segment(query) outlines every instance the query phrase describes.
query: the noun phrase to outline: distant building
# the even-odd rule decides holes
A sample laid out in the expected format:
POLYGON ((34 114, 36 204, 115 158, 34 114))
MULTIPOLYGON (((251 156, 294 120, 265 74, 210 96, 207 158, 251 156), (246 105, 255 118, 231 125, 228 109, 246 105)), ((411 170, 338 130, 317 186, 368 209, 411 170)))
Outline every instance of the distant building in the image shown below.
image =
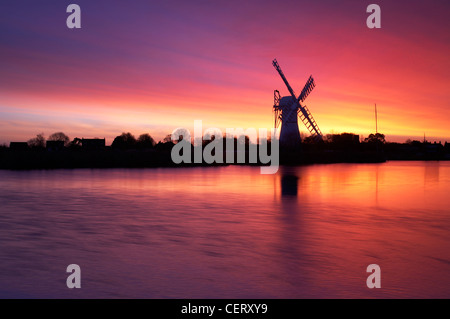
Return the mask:
POLYGON ((340 134, 333 134, 331 137, 332 142, 337 144, 346 145, 355 145, 360 143, 360 140, 359 135, 354 134, 350 133, 344 133, 340 134))
POLYGON ((28 143, 26 142, 10 142, 10 149, 13 150, 27 150, 28 148, 28 143))
POLYGON ((84 137, 81 141, 83 151, 84 150, 101 150, 105 148, 105 139, 96 139, 98 138, 90 139, 84 139, 84 137))
POLYGON ((438 153, 440 151, 444 149, 444 147, 440 142, 438 143, 434 142, 433 144, 431 143, 424 144, 425 148, 425 151, 428 153, 438 153))
POLYGON ((64 141, 47 141, 46 144, 46 150, 51 151, 60 151, 64 149, 64 141))

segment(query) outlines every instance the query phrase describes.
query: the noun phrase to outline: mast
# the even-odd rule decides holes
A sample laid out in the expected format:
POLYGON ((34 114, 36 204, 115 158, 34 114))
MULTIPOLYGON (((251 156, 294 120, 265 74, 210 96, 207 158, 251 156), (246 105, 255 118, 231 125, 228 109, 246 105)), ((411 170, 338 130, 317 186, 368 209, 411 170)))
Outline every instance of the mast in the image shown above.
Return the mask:
POLYGON ((376 129, 376 133, 378 133, 377 124, 377 107, 375 102, 375 115, 376 129))

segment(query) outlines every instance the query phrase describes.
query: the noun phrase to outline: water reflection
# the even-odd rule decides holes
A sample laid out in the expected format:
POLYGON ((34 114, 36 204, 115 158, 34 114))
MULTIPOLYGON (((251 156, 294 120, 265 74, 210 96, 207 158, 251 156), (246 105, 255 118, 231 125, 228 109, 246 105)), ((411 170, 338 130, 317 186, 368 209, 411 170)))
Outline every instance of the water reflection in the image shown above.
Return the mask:
POLYGON ((298 182, 299 178, 291 168, 287 168, 283 167, 282 169, 281 167, 281 195, 284 197, 295 196, 295 198, 298 194, 298 182))
POLYGON ((57 297, 212 298, 393 297, 448 297, 450 293, 450 222, 448 194, 450 187, 450 163, 393 162, 384 164, 338 165, 319 165, 300 167, 281 167, 277 175, 261 175, 257 167, 229 167, 184 169, 82 170, 30 171, 26 172, 0 171, 0 296, 57 297), (80 291, 69 292, 65 285, 65 266, 77 262, 82 268, 84 286, 80 291), (382 290, 376 292, 367 290, 365 267, 372 262, 380 264, 383 274, 382 290))
POLYGON ((375 204, 378 206, 379 201, 378 200, 379 181, 379 171, 380 167, 378 164, 375 169, 375 204))
POLYGON ((439 182, 439 170, 440 166, 439 162, 433 162, 426 162, 424 165, 424 184, 435 184, 439 182))

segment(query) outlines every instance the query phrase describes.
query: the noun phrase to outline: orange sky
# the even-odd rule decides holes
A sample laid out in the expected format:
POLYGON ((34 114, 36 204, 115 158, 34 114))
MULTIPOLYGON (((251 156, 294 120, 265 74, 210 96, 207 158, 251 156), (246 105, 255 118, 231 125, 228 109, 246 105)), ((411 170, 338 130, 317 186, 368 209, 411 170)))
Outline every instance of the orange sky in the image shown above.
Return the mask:
POLYGON ((365 136, 375 131, 374 102, 378 107, 378 131, 387 135, 387 140, 404 142, 407 138, 423 138, 424 132, 429 140, 450 141, 449 77, 450 27, 448 16, 450 5, 447 1, 436 1, 431 4, 425 1, 378 1, 382 11, 382 29, 367 29, 366 23, 368 3, 357 1, 280 1, 219 1, 212 3, 179 1, 153 2, 136 1, 131 4, 113 4, 103 1, 77 1, 82 9, 82 29, 70 30, 65 26, 65 7, 47 1, 37 4, 32 1, 20 1, 5 6, 0 15, 2 33, 0 37, 0 143, 26 140, 41 132, 47 136, 56 131, 63 131, 71 137, 107 137, 107 145, 124 130, 137 135, 148 131, 158 141, 178 127, 192 128, 194 120, 203 120, 203 127, 240 127, 269 128, 273 126, 273 90, 278 89, 285 96, 288 92, 270 61, 276 58, 294 90, 299 94, 310 74, 315 77, 316 87, 305 102, 323 133, 353 132, 365 136))

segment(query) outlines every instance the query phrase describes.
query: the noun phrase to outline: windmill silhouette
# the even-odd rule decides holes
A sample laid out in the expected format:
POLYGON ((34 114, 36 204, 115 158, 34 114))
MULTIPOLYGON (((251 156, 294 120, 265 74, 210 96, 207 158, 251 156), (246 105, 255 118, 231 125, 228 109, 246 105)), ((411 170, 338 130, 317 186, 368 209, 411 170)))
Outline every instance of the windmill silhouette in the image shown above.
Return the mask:
POLYGON ((314 77, 310 76, 299 96, 297 97, 281 69, 276 59, 274 59, 272 63, 284 82, 291 96, 287 96, 281 97, 278 90, 274 90, 274 104, 273 108, 275 117, 275 128, 278 128, 281 123, 280 142, 280 146, 285 149, 294 149, 300 146, 301 141, 298 124, 298 117, 301 120, 308 130, 315 141, 322 141, 322 134, 317 124, 309 110, 306 106, 301 104, 307 97, 315 87, 314 77))

